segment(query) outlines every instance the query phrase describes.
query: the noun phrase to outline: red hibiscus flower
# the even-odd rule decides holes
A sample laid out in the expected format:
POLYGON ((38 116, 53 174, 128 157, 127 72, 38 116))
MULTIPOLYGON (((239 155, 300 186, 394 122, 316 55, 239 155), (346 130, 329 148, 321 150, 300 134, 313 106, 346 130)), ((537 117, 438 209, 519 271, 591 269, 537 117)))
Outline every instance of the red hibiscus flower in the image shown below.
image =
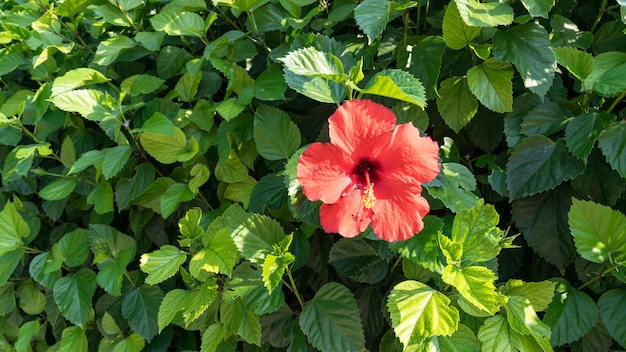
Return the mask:
POLYGON ((353 237, 364 231, 371 223, 374 234, 386 241, 406 240, 424 229, 422 220, 429 210, 429 204, 421 195, 421 184, 431 181, 438 175, 440 167, 438 160, 438 144, 428 137, 421 137, 418 130, 410 123, 396 125, 396 118, 392 111, 384 106, 368 100, 354 100, 343 103, 329 119, 329 129, 330 143, 313 143, 300 156, 297 168, 299 181, 305 196, 313 201, 321 200, 320 217, 321 224, 326 232, 338 233, 345 237, 353 237))

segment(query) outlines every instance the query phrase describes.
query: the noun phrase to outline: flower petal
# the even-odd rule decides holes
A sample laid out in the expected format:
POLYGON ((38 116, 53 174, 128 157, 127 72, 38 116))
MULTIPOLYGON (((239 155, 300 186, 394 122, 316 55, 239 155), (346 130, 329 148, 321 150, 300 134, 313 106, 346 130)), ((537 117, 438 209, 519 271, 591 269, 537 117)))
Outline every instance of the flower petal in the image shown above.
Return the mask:
POLYGON ((320 208, 320 222, 326 233, 338 233, 344 237, 355 237, 366 229, 370 224, 372 216, 372 210, 364 208, 361 202, 361 192, 355 189, 340 198, 335 204, 322 204, 320 208))
POLYGON ((397 126, 393 133, 391 141, 387 147, 380 151, 377 160, 380 166, 380 172, 377 174, 383 179, 389 178, 400 179, 407 183, 413 184, 417 183, 421 184, 429 182, 436 178, 439 173, 440 167, 438 154, 439 150, 438 144, 429 137, 421 137, 418 129, 408 122, 397 126))
POLYGON ((320 200, 325 203, 333 203, 337 201, 346 188, 350 185, 352 181, 349 174, 350 169, 353 167, 350 160, 342 150, 331 144, 313 143, 303 152, 299 158, 297 168, 298 180, 302 187, 302 191, 307 198, 313 201, 320 200))
POLYGON ((410 187, 405 185, 400 181, 392 182, 387 181, 379 183, 375 187, 376 202, 373 209, 372 222, 372 228, 374 233, 380 238, 386 241, 401 241, 410 238, 423 229, 423 217, 429 212, 430 208, 426 199, 421 196, 421 186, 410 187))
POLYGON ((329 134, 331 143, 342 149, 354 159, 358 161, 361 157, 372 155, 371 153, 376 153, 381 147, 387 143, 391 133, 395 126, 396 121, 396 117, 391 110, 380 104, 367 100, 350 100, 341 105, 329 119, 329 134))

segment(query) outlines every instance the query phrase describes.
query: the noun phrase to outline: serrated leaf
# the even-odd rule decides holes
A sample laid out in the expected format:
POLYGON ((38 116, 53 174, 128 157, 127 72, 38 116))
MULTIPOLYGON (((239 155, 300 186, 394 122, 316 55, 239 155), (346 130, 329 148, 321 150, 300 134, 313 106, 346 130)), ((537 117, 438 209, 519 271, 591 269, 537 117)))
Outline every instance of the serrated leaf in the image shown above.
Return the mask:
POLYGON ((355 7, 354 12, 354 17, 356 22, 359 27, 368 37, 368 44, 371 44, 374 39, 382 33, 390 19, 390 9, 391 1, 387 0, 382 1, 378 0, 364 0, 355 7))
POLYGON ((626 259, 626 217, 621 213, 606 206, 587 201, 582 201, 577 199, 573 199, 571 208, 568 215, 568 223, 575 242, 578 253, 584 258, 595 263, 603 263, 609 260, 626 259))
POLYGON ((406 48, 398 52, 398 67, 406 67, 406 70, 421 82, 425 90, 426 99, 433 99, 437 97, 437 86, 443 58, 446 48, 444 41, 440 36, 427 36, 420 41, 412 45, 407 45, 406 48))
POLYGON ((546 95, 552 84, 556 67, 556 62, 554 55, 550 49, 551 44, 549 36, 544 27, 534 22, 529 22, 525 24, 512 27, 505 31, 497 31, 493 38, 493 51, 494 57, 500 61, 505 61, 512 62, 524 81, 525 87, 542 98, 546 95))
POLYGON ((249 177, 248 173, 248 169, 246 167, 237 156, 232 149, 229 155, 225 162, 218 162, 215 168, 214 172, 217 179, 223 181, 230 183, 241 182, 245 180, 249 177))
POLYGON ((563 129, 570 119, 571 113, 567 109, 563 108, 558 104, 546 99, 543 103, 530 110, 523 118, 522 122, 520 125, 520 133, 530 136, 531 135, 539 134, 548 136, 563 129))
POLYGON ((626 73, 626 53, 613 51, 601 53, 594 57, 594 64, 593 71, 588 75, 583 83, 584 87, 592 90, 603 96, 609 96, 614 95, 626 90, 626 83, 621 79, 626 73))
POLYGON ((237 247, 244 257, 252 261, 262 261, 266 254, 273 252, 274 245, 277 244, 285 238, 284 230, 277 221, 269 217, 257 214, 242 214, 227 218, 232 237, 237 247))
POLYGON ((544 311, 552 301, 552 297, 554 296, 555 286, 557 284, 551 281, 529 282, 524 282, 518 279, 511 279, 503 286, 499 288, 500 292, 507 296, 518 296, 523 297, 528 300, 536 312, 544 311))
POLYGON ((442 82, 438 91, 437 106, 439 112, 446 123, 453 130, 458 133, 463 127, 469 123, 476 113, 478 109, 478 102, 475 95, 471 91, 468 83, 467 76, 461 77, 457 76, 446 79, 442 82))
POLYGON ((460 14, 463 20, 467 25, 481 27, 495 27, 499 25, 507 25, 511 23, 514 17, 513 8, 506 3, 490 2, 482 3, 477 0, 454 0, 458 8, 460 14))
POLYGON ((481 32, 481 28, 476 26, 471 26, 465 23, 462 19, 458 8, 455 1, 451 1, 446 8, 442 23, 443 39, 446 45, 453 50, 460 50, 470 45, 475 37, 481 32))
POLYGON ((132 179, 124 179, 117 182, 115 193, 115 201, 119 210, 126 208, 128 205, 142 194, 154 180, 155 174, 155 169, 151 163, 142 163, 135 168, 135 173, 132 179))
MULTIPOLYGON (((565 132, 565 141, 569 151, 575 156, 586 161, 594 146, 597 139, 605 128, 608 127, 611 122, 615 120, 615 115, 600 111, 595 112, 591 112, 574 117, 567 125, 565 132)), ((614 147, 613 143, 610 147, 614 147)))
POLYGON ((223 341, 225 333, 223 324, 219 323, 214 323, 207 327, 205 331, 202 333, 201 342, 201 347, 200 352, 215 352, 217 349, 219 344, 223 341))
POLYGON ((481 310, 491 315, 496 313, 505 302, 506 297, 495 291, 495 287, 494 283, 496 278, 495 274, 490 270, 482 266, 472 266, 461 268, 452 265, 448 265, 443 269, 442 280, 455 287, 461 296, 469 302, 481 310))
POLYGON ((242 299, 237 299, 232 302, 223 301, 219 311, 226 330, 229 334, 237 334, 247 342, 253 344, 260 345, 261 337, 261 327, 259 321, 259 316, 252 312, 246 309, 245 304, 242 299))
POLYGON ((343 285, 331 282, 325 284, 316 292, 315 296, 305 307, 300 316, 299 325, 311 344, 322 352, 341 351, 359 351, 365 348, 365 341, 356 300, 350 291, 343 285))
POLYGON ((507 164, 507 186, 511 199, 516 199, 551 189, 583 172, 585 166, 582 162, 567 151, 564 141, 560 140, 556 143, 543 135, 532 135, 523 140, 512 153, 507 164))
POLYGON ((602 352, 610 350, 611 346, 613 343, 613 339, 600 318, 597 323, 587 334, 578 340, 573 342, 571 346, 573 352, 602 352))
POLYGON ((95 186, 90 192, 87 197, 86 203, 94 206, 95 212, 99 214, 103 214, 114 211, 114 198, 112 186, 109 182, 103 181, 95 186))
POLYGON ((83 328, 88 321, 92 307, 92 298, 96 289, 96 275, 90 268, 83 268, 72 275, 65 276, 56 281, 53 288, 53 293, 54 299, 60 311, 67 320, 83 328))
POLYGON ((59 351, 62 352, 88 352, 88 340, 86 335, 85 330, 77 326, 71 326, 64 329, 60 340, 59 351))
POLYGON ((78 266, 82 264, 87 260, 89 253, 89 234, 88 230, 82 229, 77 229, 65 234, 58 242, 58 246, 60 253, 64 256, 66 265, 70 267, 78 266))
POLYGON ((410 345, 432 336, 450 336, 457 330, 459 322, 459 313, 457 309, 450 306, 450 299, 443 294, 420 282, 409 280, 395 285, 388 297, 387 306, 391 317, 392 325, 396 335, 406 348, 410 345))
POLYGON ((332 53, 321 51, 312 46, 302 48, 289 53, 284 57, 279 59, 283 64, 285 68, 295 74, 310 77, 318 77, 338 82, 345 82, 349 76, 344 73, 344 68, 340 59, 332 53))
POLYGON ((158 334, 157 317, 159 306, 163 298, 163 293, 158 286, 153 286, 143 285, 133 290, 126 296, 122 302, 121 309, 122 314, 128 321, 129 325, 133 331, 142 336, 145 340, 149 341, 158 334))
POLYGON ((18 212, 15 206, 12 202, 7 202, 0 213, 0 257, 18 249, 24 244, 22 239, 29 236, 30 232, 29 226, 18 212))
POLYGON ((257 99, 268 101, 280 100, 284 99, 284 96, 287 86, 284 76, 278 65, 273 65, 264 70, 256 79, 253 87, 254 95, 257 99))
POLYGON ((269 254, 265 256, 263 263, 263 268, 262 272, 263 282, 265 286, 270 294, 279 286, 281 282, 285 272, 290 264, 296 259, 291 253, 285 253, 279 256, 273 254, 269 254))
POLYGON ((540 320, 529 301, 523 297, 517 296, 513 296, 508 298, 507 302, 505 306, 506 310, 506 316, 510 327, 518 333, 525 335, 530 335, 536 343, 540 346, 543 351, 550 351, 552 348, 550 344, 550 340, 551 332, 550 327, 545 324, 540 320))
POLYGON ((509 326, 506 316, 500 314, 487 319, 478 331, 477 337, 482 343, 481 350, 486 351, 519 352, 528 351, 542 351, 541 346, 535 341, 531 335, 523 335, 517 332, 509 326))
POLYGON ((93 165, 101 165, 101 162, 105 154, 100 150, 91 150, 80 155, 79 159, 74 162, 71 167, 67 174, 78 173, 93 165))
POLYGON ((161 214, 163 218, 167 218, 177 209, 179 204, 183 202, 192 200, 196 196, 189 188, 187 184, 179 183, 174 183, 169 186, 161 196, 160 200, 160 204, 161 214))
MULTIPOLYGON (((44 252, 34 257, 29 266, 29 275, 37 282, 48 289, 52 289, 55 283, 61 276, 61 269, 50 271, 51 266, 50 264, 54 259, 51 252, 44 252)), ((7 255, 7 254, 0 257, 0 283, 5 282, 20 261, 24 250, 16 250, 7 255)))
POLYGON ((160 89, 161 85, 166 81, 162 79, 148 74, 137 74, 124 79, 120 86, 121 90, 131 96, 135 96, 152 93, 160 89))
POLYGON ((409 73, 398 69, 387 69, 377 73, 371 78, 363 89, 359 89, 360 94, 369 94, 387 97, 411 103, 423 108, 426 106, 425 90, 420 80, 416 78, 409 73))
POLYGON ((535 252, 562 271, 572 260, 576 254, 576 249, 567 222, 567 216, 571 203, 571 199, 575 194, 570 187, 560 187, 553 190, 513 201, 512 217, 523 234, 525 239, 535 252))
POLYGON ((477 184, 473 174, 464 165, 448 162, 441 165, 441 171, 437 178, 426 185, 429 194, 438 199, 442 200, 447 207, 454 212, 458 212, 464 209, 473 207, 478 198, 473 192, 476 188, 477 184))
POLYGON ((282 290, 276 289, 270 293, 263 282, 261 267, 253 267, 250 262, 245 261, 237 266, 234 270, 230 281, 226 283, 225 288, 224 300, 231 302, 239 297, 244 300, 246 309, 254 312, 260 315, 274 312, 279 309, 285 300, 282 290))
POLYGON ((579 80, 583 82, 590 75, 594 68, 594 59, 592 55, 584 51, 581 51, 576 48, 570 47, 560 47, 551 49, 558 63, 564 67, 579 80))
POLYGON ((39 191, 39 195, 42 199, 49 200, 59 200, 67 198, 74 190, 78 182, 74 179, 68 178, 63 178, 54 181, 44 187, 39 191))
POLYGON ((422 266, 434 272, 442 273, 444 266, 444 258, 439 246, 438 239, 438 234, 442 231, 444 224, 442 220, 433 216, 428 215, 423 219, 424 225, 423 230, 417 235, 405 241, 401 241, 390 243, 390 249, 399 253, 405 258, 422 266))
POLYGON ((139 138, 144 149, 153 157, 158 161, 164 164, 170 164, 180 160, 190 151, 187 147, 187 138, 184 132, 175 126, 173 135, 165 135, 146 132, 140 134, 139 138))
POLYGON ((143 254, 140 259, 140 269, 149 275, 145 279, 146 284, 154 285, 163 282, 177 273, 181 265, 185 262, 187 257, 186 254, 176 247, 169 245, 165 245, 153 252, 143 254))
POLYGON ((291 120, 288 114, 276 108, 264 105, 260 105, 255 111, 254 122, 254 138, 259 154, 264 158, 268 160, 278 160, 287 159, 300 147, 301 141, 300 132, 297 126, 291 120))
POLYGON ((327 103, 333 103, 337 104, 343 101, 346 96, 346 91, 343 85, 337 82, 327 80, 321 77, 310 77, 296 74, 286 69, 284 71, 286 81, 289 87, 297 92, 317 101, 327 103))
POLYGON ((512 85, 513 70, 509 63, 499 62, 492 58, 482 63, 469 69, 467 73, 467 81, 470 90, 484 106, 496 112, 507 112, 512 111, 513 96, 512 85))
POLYGON ((134 47, 136 44, 133 40, 123 35, 117 35, 100 42, 96 50, 95 55, 93 59, 93 63, 103 66, 108 66, 115 62, 119 56, 122 52, 134 47))
POLYGON ((216 232, 205 235, 203 242, 205 247, 192 256, 189 266, 189 271, 191 275, 197 278, 201 277, 201 271, 212 273, 222 273, 230 276, 237 259, 237 248, 228 231, 221 230, 216 232))
POLYGON ((166 293, 161 302, 159 306, 157 317, 158 332, 160 333, 163 329, 173 321, 177 314, 183 310, 186 300, 188 293, 188 291, 181 289, 172 289, 166 293))
POLYGON ((205 31, 205 23, 201 16, 193 12, 186 11, 181 8, 172 7, 172 8, 165 9, 150 18, 150 21, 155 30, 164 32, 171 36, 189 36, 201 38, 205 31))
POLYGON ((522 0, 523 5, 525 6, 531 16, 536 17, 542 17, 547 18, 550 11, 554 5, 554 0, 522 0))
POLYGON ((275 174, 269 174, 262 177, 255 185, 252 191, 248 208, 249 211, 255 213, 263 213, 266 207, 270 210, 277 210, 287 204, 288 193, 282 178, 281 178, 275 174))
POLYGON ((626 327, 623 323, 626 312, 625 310, 626 304, 626 289, 622 288, 617 288, 604 292, 598 300, 598 305, 600 316, 611 336, 622 346, 626 346, 626 327))
POLYGON ((622 178, 626 178, 626 137, 626 122, 622 121, 621 122, 614 124, 610 127, 598 137, 598 145, 603 154, 612 168, 618 172, 622 178))
POLYGON ((89 85, 108 82, 110 80, 100 72, 90 68, 82 67, 67 71, 65 74, 54 79, 52 86, 52 90, 51 97, 74 90, 74 89, 89 85))
POLYGON ((360 238, 349 239, 347 238, 342 238, 333 245, 329 255, 329 262, 336 269, 338 273, 359 282, 371 284, 378 283, 386 277, 389 268, 387 261, 377 255, 374 249, 360 238))
POLYGON ((107 117, 115 116, 114 115, 113 109, 105 104, 109 103, 113 100, 109 95, 93 89, 77 89, 50 98, 50 101, 61 110, 78 113, 86 119, 94 121, 101 121, 107 117))
POLYGON ((93 262, 98 265, 97 283, 113 296, 119 296, 121 292, 121 288, 122 278, 126 267, 134 258, 136 251, 136 244, 133 238, 118 231, 114 228, 110 226, 101 224, 90 224, 89 229, 89 238, 91 250, 94 254, 93 262))
POLYGON ((575 289, 566 281, 561 279, 557 281, 556 291, 551 302, 546 311, 543 322, 552 328, 552 334, 550 341, 553 346, 560 346, 577 340, 594 327, 598 319, 598 309, 594 300, 585 293, 575 289))

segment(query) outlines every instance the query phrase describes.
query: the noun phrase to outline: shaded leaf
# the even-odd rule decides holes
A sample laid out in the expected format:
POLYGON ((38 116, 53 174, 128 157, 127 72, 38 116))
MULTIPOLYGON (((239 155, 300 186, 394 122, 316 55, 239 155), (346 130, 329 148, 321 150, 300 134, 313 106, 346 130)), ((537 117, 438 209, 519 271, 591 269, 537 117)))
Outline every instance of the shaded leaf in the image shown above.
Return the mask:
POLYGON ((453 130, 458 133, 463 127, 469 123, 476 113, 478 109, 478 101, 470 89, 466 75, 462 77, 456 76, 447 79, 442 82, 438 93, 437 102, 437 107, 439 112, 446 123, 453 130))
POLYGON ((54 299, 60 311, 67 320, 83 328, 88 321, 92 307, 92 298, 96 289, 96 275, 90 268, 83 268, 72 275, 65 276, 56 281, 54 285, 53 292, 54 299))

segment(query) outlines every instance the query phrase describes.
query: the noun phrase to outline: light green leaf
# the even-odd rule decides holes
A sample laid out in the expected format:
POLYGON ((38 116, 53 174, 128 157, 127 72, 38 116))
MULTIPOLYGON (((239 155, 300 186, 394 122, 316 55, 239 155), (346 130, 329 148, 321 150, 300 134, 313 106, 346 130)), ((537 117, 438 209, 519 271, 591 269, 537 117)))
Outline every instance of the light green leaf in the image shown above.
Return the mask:
POLYGON ((551 49, 558 63, 567 69, 571 74, 584 83, 586 78, 591 74, 594 68, 594 59, 592 55, 586 52, 573 47, 560 47, 551 49))
POLYGON ((124 79, 121 84, 120 89, 124 92, 131 96, 135 96, 152 93, 160 89, 161 85, 166 81, 162 79, 148 74, 137 74, 124 79))
POLYGON ((534 22, 529 22, 525 24, 512 27, 505 31, 497 31, 493 39, 493 51, 494 57, 500 61, 507 61, 512 62, 524 81, 525 87, 542 98, 544 97, 552 85, 556 66, 556 62, 554 55, 550 49, 551 44, 549 36, 544 27, 534 22))
POLYGON ((611 51, 602 53, 594 57, 594 64, 593 71, 588 75, 583 83, 585 88, 590 89, 604 96, 609 96, 614 95, 626 90, 626 82, 622 78, 626 73, 626 53, 611 51))
POLYGON ((60 342, 59 351, 62 352, 88 352, 88 340, 84 330, 77 326, 70 326, 63 330, 60 342))
POLYGON ((96 289, 96 275, 90 268, 83 268, 74 274, 65 276, 56 281, 54 285, 53 292, 54 299, 64 317, 72 323, 81 327, 85 327, 85 325, 88 321, 92 308, 92 298, 96 289))
POLYGON ((622 346, 626 346, 626 325, 623 323, 626 313, 625 309, 626 305, 626 290, 624 287, 605 291, 598 300, 598 305, 600 316, 611 336, 622 346))
POLYGON ((543 322, 552 328, 552 334, 550 341, 553 346, 559 346, 567 344, 579 339, 595 326, 599 316, 598 309, 594 300, 585 293, 575 289, 566 281, 561 279, 556 282, 556 291, 551 302, 546 311, 543 322))
POLYGON ((451 1, 448 5, 444 14, 442 27, 443 33, 443 38, 446 45, 453 50, 459 50, 469 46, 474 38, 480 33, 481 29, 480 27, 467 25, 462 19, 455 1, 451 1))
POLYGON ((15 284, 13 282, 10 282, 0 285, 0 316, 6 316, 14 310, 16 306, 15 284))
POLYGON ((237 259, 237 248, 227 229, 226 231, 222 230, 212 233, 207 233, 204 237, 203 241, 205 247, 192 256, 189 266, 189 271, 191 275, 197 278, 202 277, 200 272, 205 271, 211 273, 222 273, 230 276, 237 259))
POLYGON ((478 102, 476 98, 472 93, 469 86, 467 76, 455 76, 442 81, 438 92, 439 94, 436 101, 438 110, 444 120, 448 126, 458 133, 465 125, 471 121, 478 109, 478 102))
POLYGON ((225 333, 224 325, 220 323, 214 323, 207 327, 205 331, 202 334, 201 341, 201 347, 200 352, 215 352, 217 349, 219 344, 223 341, 225 333))
POLYGON ((11 202, 7 202, 0 213, 0 257, 21 248, 23 241, 22 239, 28 237, 30 233, 30 229, 27 223, 17 211, 15 205, 11 202))
POLYGON ((474 176, 471 171, 461 164, 448 162, 441 165, 441 171, 437 178, 426 185, 429 194, 438 199, 442 200, 447 207, 454 212, 459 212, 460 210, 473 207, 478 198, 473 192, 477 186, 474 176))
MULTIPOLYGON (((32 260, 29 266, 29 275, 37 282, 48 289, 52 289, 54 284, 61 276, 61 269, 53 270, 54 266, 53 263, 55 259, 51 252, 45 252, 35 256, 32 260)), ((21 255, 23 254, 23 250, 12 251, 11 254, 0 257, 0 283, 5 282, 8 277, 13 271, 21 259, 21 255)))
POLYGON ((523 5, 525 6, 531 16, 538 17, 549 18, 548 15, 550 11, 555 4, 555 0, 522 0, 523 5))
POLYGON ((344 68, 340 59, 336 56, 328 52, 320 51, 314 47, 310 46, 289 52, 285 57, 279 59, 283 64, 286 69, 297 75, 301 75, 309 77, 318 77, 338 82, 345 82, 349 76, 344 73, 344 68))
POLYGON ((359 351, 365 348, 365 340, 356 301, 350 291, 344 286, 338 283, 326 283, 316 292, 315 296, 305 307, 300 316, 299 325, 311 344, 321 352, 342 351, 359 351))
POLYGON ((228 121, 238 116, 242 113, 246 106, 239 102, 237 98, 230 98, 215 104, 215 108, 219 115, 223 117, 227 121, 228 121))
POLYGON ((491 57, 486 61, 469 69, 467 73, 467 82, 471 91, 483 105, 495 112, 507 112, 512 111, 513 96, 512 85, 513 70, 508 63, 499 62, 491 57))
POLYGON ((56 180, 42 188, 39 192, 39 196, 43 199, 48 200, 59 200, 64 199, 70 195, 74 190, 77 184, 77 180, 70 178, 63 178, 56 180))
POLYGON ((129 325, 133 331, 140 335, 149 342, 158 332, 157 320, 158 308, 163 298, 163 294, 161 290, 158 286, 152 286, 144 285, 131 291, 124 299, 121 306, 122 315, 128 320, 129 325))
POLYGON ((134 40, 139 43, 147 49, 151 51, 158 51, 166 34, 165 32, 138 32, 135 37, 134 40))
POLYGON ((425 90, 420 80, 416 78, 409 73, 398 69, 389 69, 378 72, 371 78, 363 89, 357 89, 362 94, 369 94, 387 97, 411 103, 424 108, 426 104, 425 90))
POLYGON ((263 268, 262 275, 264 284, 270 294, 281 284, 285 272, 288 267, 296 258, 290 253, 285 253, 279 256, 272 254, 266 255, 263 262, 263 268))
POLYGON ((41 327, 39 321, 40 320, 35 319, 27 322, 20 326, 17 339, 14 346, 16 351, 30 351, 31 341, 39 332, 41 327))
POLYGON ((273 251, 273 246, 283 240, 285 236, 284 231, 277 221, 267 216, 256 214, 242 214, 227 218, 232 237, 239 250, 246 259, 253 261, 260 261, 264 259, 265 255, 273 251))
POLYGON ((113 317, 107 312, 105 311, 103 316, 102 319, 102 329, 106 334, 111 335, 118 335, 123 334, 122 330, 120 328, 113 317))
POLYGON ((338 273, 359 282, 371 284, 377 283, 384 279, 389 269, 387 261, 377 255, 376 251, 360 238, 349 239, 347 238, 342 238, 334 244, 330 252, 328 260, 331 265, 336 269, 338 273))
POLYGON ((508 297, 508 300, 505 306, 507 319, 510 327, 518 333, 525 335, 530 335, 543 351, 550 351, 552 348, 550 344, 550 338, 551 332, 550 327, 545 324, 540 320, 529 301, 523 297, 517 296, 508 297))
POLYGON ((584 258, 595 263, 603 263, 610 259, 616 260, 619 258, 626 259, 626 217, 621 213, 606 206, 587 201, 581 201, 577 199, 573 199, 573 203, 569 212, 568 223, 575 242, 578 253, 584 258))
POLYGON ((140 335, 136 333, 131 333, 128 337, 123 339, 116 344, 112 351, 113 352, 139 352, 143 350, 145 345, 145 341, 140 335))
POLYGON ((278 160, 287 159, 300 147, 301 139, 300 132, 298 128, 291 120, 288 114, 276 108, 265 105, 260 105, 256 110, 254 120, 254 138, 259 154, 264 158, 268 160, 278 160))
POLYGON ((89 85, 108 82, 110 80, 100 72, 90 68, 82 67, 67 71, 65 74, 54 79, 51 96, 52 97, 65 93, 84 86, 89 85))
MULTIPOLYGON (((536 351, 542 351, 541 347, 534 339, 531 335, 524 335, 517 332, 509 325, 506 316, 500 314, 485 320, 484 324, 479 328, 477 336, 482 343, 481 351, 515 352, 536 351)), ((552 348, 546 351, 552 351, 552 348)))
POLYGON ((246 12, 254 10, 269 2, 269 0, 213 0, 213 4, 216 6, 220 5, 224 5, 241 10, 246 12))
POLYGON ((284 71, 285 79, 290 88, 312 99, 326 103, 339 103, 344 100, 346 96, 346 92, 343 85, 337 82, 327 80, 321 77, 311 77, 299 75, 294 73, 286 69, 284 71))
POLYGON ((454 0, 458 8, 460 14, 464 22, 469 26, 486 27, 495 27, 501 25, 508 25, 512 22, 514 17, 513 9, 508 3, 490 2, 482 3, 477 0, 454 0))
POLYGON ((423 220, 425 226, 418 236, 414 236, 405 241, 394 242, 389 244, 389 249, 399 253, 405 258, 420 265, 433 272, 442 273, 444 265, 444 258, 438 242, 438 235, 443 228, 444 224, 442 220, 428 214, 423 220))
POLYGON ((146 284, 155 285, 164 281, 171 277, 178 272, 180 266, 185 262, 187 257, 185 253, 176 247, 169 245, 165 245, 153 252, 143 254, 140 259, 140 269, 149 275, 145 279, 146 284))
POLYGON ((76 89, 50 98, 50 101, 60 109, 66 111, 79 113, 80 115, 89 120, 96 121, 101 121, 108 117, 115 116, 111 103, 115 103, 114 99, 109 95, 93 89, 76 89))
POLYGON ((513 152, 507 164, 507 184, 511 199, 516 199, 548 190, 580 174, 584 168, 584 164, 566 150, 564 141, 560 140, 556 143, 541 134, 528 137, 521 142, 513 152))
MULTIPOLYGON (((397 67, 405 67, 407 71, 420 81, 425 90, 426 100, 438 98, 437 88, 444 55, 446 50, 446 44, 440 36, 427 36, 420 41, 412 45, 408 45, 403 49, 398 52, 398 60, 397 67)), ((417 118, 412 115, 412 119, 417 118)), ((423 110, 417 110, 423 113, 423 110)))
POLYGON ((99 214, 103 214, 114 211, 114 198, 112 186, 108 181, 103 181, 96 185, 87 196, 86 203, 94 206, 94 210, 99 214))
POLYGON ((116 61, 120 54, 125 51, 136 46, 136 43, 131 39, 123 35, 117 35, 113 37, 105 40, 100 43, 97 48, 93 61, 96 64, 104 66, 107 66, 111 64, 116 61))
MULTIPOLYGON (((601 134, 615 119, 615 115, 601 111, 596 111, 576 116, 568 123, 565 132, 565 141, 569 151, 575 156, 586 162, 589 155, 595 145, 596 141, 601 134)), ((613 143, 620 141, 612 141, 606 145, 610 144, 609 149, 617 146, 613 143)))
POLYGON ((196 195, 188 188, 187 184, 181 183, 174 183, 169 186, 161 196, 160 201, 161 214, 163 218, 169 217, 177 209, 179 204, 183 202, 192 200, 196 195))
POLYGON ((117 147, 107 148, 102 150, 103 154, 102 163, 102 173, 106 180, 108 180, 117 175, 123 168, 126 164, 132 153, 132 149, 128 146, 115 146, 117 147))
POLYGON ((626 178, 626 137, 626 122, 622 121, 612 125, 598 137, 598 146, 607 160, 612 169, 617 171, 622 178, 626 178))
POLYGON ((201 16, 195 13, 187 11, 181 8, 174 7, 163 10, 151 18, 150 21, 155 30, 160 31, 164 31, 171 36, 189 36, 201 38, 205 31, 205 23, 201 16))
POLYGON ((187 138, 184 132, 175 126, 173 135, 154 134, 156 133, 145 132, 140 134, 140 141, 144 149, 153 157, 158 161, 164 164, 170 164, 180 160, 182 158, 190 151, 187 147, 187 138))
POLYGON ((443 294, 420 282, 409 280, 396 284, 389 294, 387 305, 391 317, 392 325, 396 335, 406 348, 412 344, 418 343, 431 336, 450 336, 457 330, 459 322, 459 313, 457 309, 450 306, 450 299, 443 294))
POLYGON ((506 301, 506 297, 495 291, 495 287, 494 283, 496 278, 495 274, 490 270, 482 266, 472 266, 461 268, 451 265, 447 265, 444 269, 442 276, 443 281, 455 287, 460 295, 466 300, 477 308, 491 315, 495 314, 506 301))
POLYGON ((158 332, 160 332, 175 319, 176 315, 183 310, 186 302, 189 291, 181 289, 172 289, 166 293, 161 302, 159 306, 157 317, 158 332))
POLYGON ((198 88, 202 77, 202 72, 197 72, 194 74, 187 72, 181 76, 175 87, 175 91, 177 92, 180 99, 185 102, 192 102, 194 98, 198 92, 198 88))
POLYGON ((77 173, 82 171, 89 167, 89 166, 96 165, 101 169, 101 162, 104 157, 103 151, 99 150, 91 150, 82 154, 79 159, 74 162, 67 174, 77 173))
POLYGON ((218 162, 215 168, 215 175, 218 180, 224 181, 230 183, 240 182, 245 180, 249 177, 248 173, 248 169, 246 167, 237 156, 232 149, 227 160, 224 162, 218 162))
POLYGON ((134 200, 132 204, 139 205, 150 209, 156 213, 161 213, 161 198, 164 193, 175 181, 169 178, 165 177, 158 177, 158 178, 148 185, 148 186, 145 190, 138 198, 134 200))
POLYGON ((204 230, 200 223, 202 219, 202 210, 197 207, 188 210, 183 218, 179 219, 178 226, 181 234, 181 238, 186 240, 190 239, 194 239, 198 238, 204 234, 204 230))
POLYGON ((507 296, 521 296, 528 300, 536 312, 544 311, 552 301, 554 294, 556 283, 551 281, 529 282, 524 282, 518 279, 510 279, 505 285, 500 287, 498 291, 507 296))
POLYGON ((18 290, 19 294, 19 307, 26 313, 30 315, 37 315, 43 312, 45 308, 46 304, 46 296, 40 291, 36 289, 31 280, 29 282, 20 286, 18 290))
POLYGON ((208 276, 203 284, 198 286, 193 290, 189 292, 183 304, 183 320, 185 328, 188 326, 201 316, 208 308, 217 296, 217 291, 218 287, 214 276, 208 276))

